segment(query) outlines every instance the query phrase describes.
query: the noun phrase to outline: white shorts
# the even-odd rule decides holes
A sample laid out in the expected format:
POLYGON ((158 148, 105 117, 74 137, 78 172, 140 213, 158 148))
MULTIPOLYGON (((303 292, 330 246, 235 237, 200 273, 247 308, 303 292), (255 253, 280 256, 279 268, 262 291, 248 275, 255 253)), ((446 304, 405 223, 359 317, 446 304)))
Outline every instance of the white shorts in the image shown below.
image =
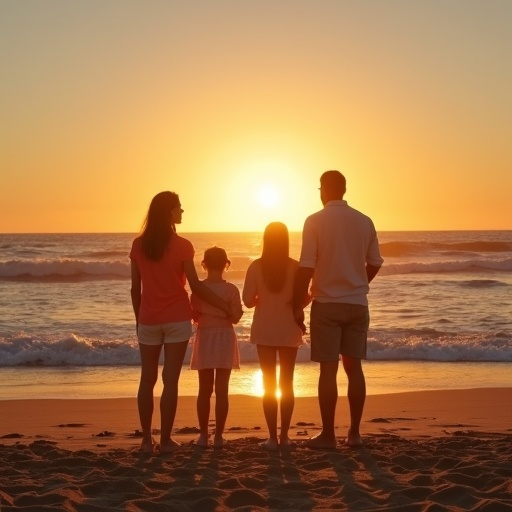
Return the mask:
POLYGON ((137 333, 139 343, 146 345, 160 345, 166 343, 177 343, 190 340, 192 333, 192 325, 191 321, 182 321, 163 324, 149 325, 139 324, 137 333))

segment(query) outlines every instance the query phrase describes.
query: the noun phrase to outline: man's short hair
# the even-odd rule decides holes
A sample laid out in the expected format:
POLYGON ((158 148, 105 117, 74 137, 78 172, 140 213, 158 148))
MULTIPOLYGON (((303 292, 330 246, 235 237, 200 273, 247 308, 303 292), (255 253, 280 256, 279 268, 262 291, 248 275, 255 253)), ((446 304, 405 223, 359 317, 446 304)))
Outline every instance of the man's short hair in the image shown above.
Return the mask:
POLYGON ((323 173, 320 179, 321 186, 327 191, 334 194, 343 196, 346 191, 346 180, 342 173, 336 170, 330 170, 323 173))

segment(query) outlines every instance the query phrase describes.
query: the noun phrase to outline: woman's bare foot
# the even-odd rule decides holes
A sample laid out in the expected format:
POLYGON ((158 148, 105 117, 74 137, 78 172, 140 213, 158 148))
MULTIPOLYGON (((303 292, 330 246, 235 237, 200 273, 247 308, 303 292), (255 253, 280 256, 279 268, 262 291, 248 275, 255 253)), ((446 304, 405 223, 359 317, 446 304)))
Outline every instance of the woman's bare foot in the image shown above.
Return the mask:
POLYGON ((170 439, 165 443, 161 442, 160 447, 160 454, 164 454, 173 452, 178 449, 179 449, 181 445, 177 442, 172 439, 170 439))
POLYGON ((277 440, 268 438, 266 441, 259 443, 259 446, 267 450, 268 451, 278 451, 279 447, 277 440))
POLYGON ((336 449, 337 442, 335 437, 327 436, 322 432, 319 434, 311 438, 305 442, 305 446, 314 449, 320 449, 329 450, 336 449))
POLYGON ((222 435, 218 436, 217 435, 214 437, 214 441, 213 444, 214 448, 221 448, 225 446, 227 442, 226 439, 223 438, 222 435))
POLYGON ((200 447, 207 448, 209 445, 209 435, 207 434, 200 434, 196 442, 196 445, 200 447))

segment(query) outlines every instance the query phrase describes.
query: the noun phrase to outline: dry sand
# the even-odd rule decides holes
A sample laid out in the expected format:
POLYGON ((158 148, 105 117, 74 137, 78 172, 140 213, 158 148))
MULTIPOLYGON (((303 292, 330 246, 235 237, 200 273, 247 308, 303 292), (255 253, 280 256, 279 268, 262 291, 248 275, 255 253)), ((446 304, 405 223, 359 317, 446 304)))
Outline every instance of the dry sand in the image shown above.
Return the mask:
MULTIPOLYGON (((391 510, 396 511, 512 511, 512 388, 417 392, 368 396, 362 426, 365 447, 352 450, 343 444, 348 418, 346 397, 340 397, 337 413, 339 448, 331 451, 310 450, 299 443, 318 432, 321 424, 316 398, 297 398, 291 436, 298 444, 293 450, 271 453, 257 445, 267 437, 260 398, 232 396, 226 434, 229 443, 222 449, 205 449, 194 446, 196 421, 194 397, 180 397, 174 436, 183 446, 173 454, 150 456, 139 453, 138 420, 135 399, 81 400, 38 400, 0 401, 0 510, 51 511, 229 511, 246 512, 269 511, 391 510)), ((156 411, 155 428, 160 420, 156 411)))

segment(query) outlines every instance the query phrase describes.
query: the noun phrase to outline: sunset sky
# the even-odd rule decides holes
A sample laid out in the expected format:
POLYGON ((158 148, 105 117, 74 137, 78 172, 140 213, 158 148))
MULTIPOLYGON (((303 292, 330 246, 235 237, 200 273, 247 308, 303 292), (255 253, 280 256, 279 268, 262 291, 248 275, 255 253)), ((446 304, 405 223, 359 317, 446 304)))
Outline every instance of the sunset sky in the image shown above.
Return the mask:
POLYGON ((0 232, 137 232, 153 195, 162 190, 178 191, 185 211, 181 231, 261 231, 270 220, 284 221, 291 230, 300 230, 307 215, 321 208, 318 187, 321 172, 337 168, 347 176, 347 202, 371 216, 378 230, 512 229, 512 0, 229 0, 44 0, 1 0, 0 5, 0 232))

